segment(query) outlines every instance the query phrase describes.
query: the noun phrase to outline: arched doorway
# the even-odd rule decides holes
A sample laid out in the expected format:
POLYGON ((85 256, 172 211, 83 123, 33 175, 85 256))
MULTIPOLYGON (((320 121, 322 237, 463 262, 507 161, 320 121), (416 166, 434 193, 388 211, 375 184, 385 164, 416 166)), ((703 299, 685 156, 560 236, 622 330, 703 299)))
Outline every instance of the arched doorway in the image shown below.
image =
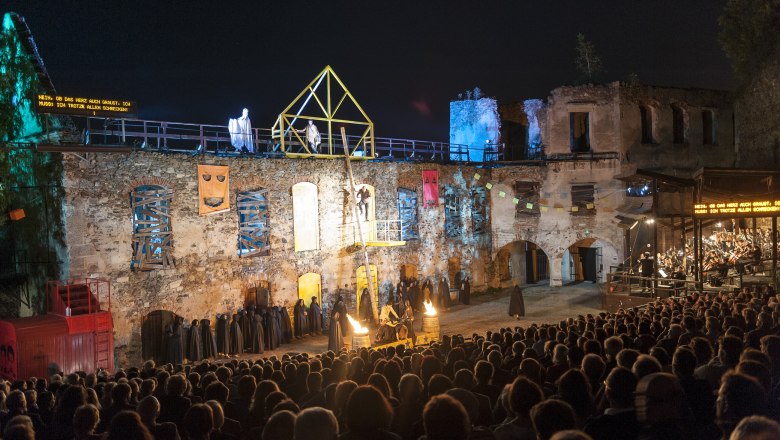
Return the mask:
POLYGON ((453 257, 448 259, 448 282, 452 288, 459 286, 462 279, 461 266, 461 259, 457 257, 453 257))
POLYGON ((417 279, 418 275, 417 270, 417 266, 413 264, 402 264, 400 267, 400 280, 407 282, 417 279))
POLYGON ((141 327, 142 349, 142 357, 146 360, 151 359, 158 363, 166 362, 166 347, 164 341, 165 327, 173 322, 176 315, 172 311, 164 310, 157 310, 151 312, 142 318, 141 327))
POLYGON ((244 293, 244 306, 247 307, 253 304, 260 308, 264 308, 270 306, 270 281, 262 280, 257 282, 252 286, 246 289, 244 293))
MULTIPOLYGON (((360 316, 360 296, 364 289, 368 288, 368 282, 366 274, 365 266, 361 265, 356 271, 356 312, 357 316, 360 316)), ((373 285, 374 301, 378 308, 378 277, 377 268, 374 264, 370 265, 372 285, 373 285)))
POLYGON ((606 276, 609 266, 613 261, 617 261, 617 251, 612 245, 603 240, 593 237, 589 237, 580 240, 571 245, 564 251, 561 266, 562 284, 581 282, 585 281, 595 283, 606 281, 606 276))
POLYGON ((307 308, 311 303, 311 299, 313 296, 317 298, 319 304, 322 305, 321 290, 321 278, 320 274, 310 272, 300 276, 298 279, 298 298, 303 299, 307 308))
POLYGON ((506 245, 499 250, 496 256, 496 276, 499 282, 510 282, 513 284, 535 284, 541 281, 549 279, 549 264, 548 255, 537 244, 528 241, 520 240, 506 245))

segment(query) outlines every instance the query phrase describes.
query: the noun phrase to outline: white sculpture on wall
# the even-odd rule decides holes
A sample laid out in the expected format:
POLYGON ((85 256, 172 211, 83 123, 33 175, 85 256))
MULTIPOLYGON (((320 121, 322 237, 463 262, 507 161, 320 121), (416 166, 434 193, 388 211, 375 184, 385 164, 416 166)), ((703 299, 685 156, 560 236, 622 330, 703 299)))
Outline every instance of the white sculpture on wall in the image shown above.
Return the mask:
POLYGON ((234 119, 233 118, 229 119, 228 127, 232 146, 240 151, 254 153, 254 146, 252 134, 251 122, 248 114, 249 112, 247 108, 244 108, 241 117, 234 119))

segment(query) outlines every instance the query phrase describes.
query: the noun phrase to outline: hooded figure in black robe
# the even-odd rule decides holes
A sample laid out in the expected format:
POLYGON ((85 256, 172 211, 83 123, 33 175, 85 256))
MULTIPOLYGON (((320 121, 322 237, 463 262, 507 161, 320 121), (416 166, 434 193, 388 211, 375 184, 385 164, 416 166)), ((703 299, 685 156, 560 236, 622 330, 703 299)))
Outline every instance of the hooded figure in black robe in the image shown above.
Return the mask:
POLYGON ((216 340, 217 352, 220 354, 227 355, 229 352, 229 342, 230 338, 229 327, 229 323, 227 314, 217 314, 216 333, 216 340))
POLYGON ((251 310, 250 309, 249 318, 250 316, 252 321, 251 330, 251 344, 250 351, 255 354, 260 354, 264 352, 265 342, 263 318, 258 314, 251 310))
POLYGON ((269 314, 272 315, 272 321, 274 328, 275 336, 275 340, 276 348, 282 344, 284 339, 283 330, 280 314, 278 307, 273 307, 269 309, 269 314))
POLYGON ((234 355, 242 355, 244 347, 244 342, 243 335, 240 324, 238 315, 234 314, 232 320, 230 324, 230 333, 229 354, 234 355))
POLYGON ((320 334, 322 331, 322 311, 317 301, 317 297, 313 295, 309 309, 309 317, 310 333, 315 334, 320 334))
POLYGON ((298 299, 295 305, 293 310, 294 328, 294 334, 295 338, 301 338, 308 333, 309 326, 308 321, 308 314, 303 299, 298 299))
POLYGON ((422 289, 423 302, 427 301, 431 301, 433 303, 437 303, 437 301, 434 301, 432 284, 430 280, 426 280, 423 284, 421 289, 422 289))
POLYGON ((279 346, 279 338, 277 331, 278 319, 273 318, 277 315, 272 310, 269 314, 269 311, 266 307, 261 310, 265 333, 265 347, 271 351, 279 346))
POLYGON ((413 281, 410 287, 408 292, 410 301, 412 306, 415 310, 421 310, 422 306, 422 297, 421 291, 419 285, 417 281, 413 281))
POLYGON ((347 311, 345 303, 342 296, 339 295, 331 317, 331 327, 333 324, 333 317, 336 316, 341 328, 341 333, 345 336, 349 336, 351 333, 351 327, 348 320, 347 315, 347 311))
POLYGON ((438 294, 439 304, 442 309, 446 310, 450 308, 452 304, 450 294, 449 284, 446 278, 442 277, 439 283, 438 288, 438 294))
POLYGON ((200 323, 201 340, 203 349, 202 355, 204 359, 216 357, 218 352, 217 349, 216 342, 213 335, 209 319, 202 319, 200 323))
POLYGON ((367 288, 364 288, 361 294, 360 301, 360 314, 359 318, 361 322, 371 321, 373 315, 371 305, 371 300, 369 292, 367 288))
POLYGON ((331 316, 329 327, 328 350, 330 350, 337 354, 338 354, 342 347, 343 343, 343 337, 341 325, 340 321, 341 317, 337 307, 334 307, 331 316))
POLYGON ((245 310, 239 308, 238 315, 238 321, 242 331, 244 347, 243 348, 244 351, 250 350, 252 345, 251 334, 251 330, 252 324, 250 318, 245 310))
POLYGON ((175 366, 183 363, 184 352, 183 341, 183 330, 182 325, 183 321, 183 317, 176 316, 173 323, 169 324, 166 328, 167 352, 166 360, 175 366))
POLYGON ((459 301, 461 304, 468 305, 470 304, 470 282, 469 277, 465 277, 461 283, 459 291, 459 301))
POLYGON ((278 311, 282 333, 282 343, 290 343, 293 338, 293 334, 292 325, 290 317, 289 312, 285 306, 278 306, 278 311))
POLYGON ((203 359, 203 354, 200 329, 198 324, 198 320, 193 320, 187 334, 187 359, 191 362, 199 361, 203 359))
POLYGON ((513 290, 510 297, 509 309, 508 314, 518 319, 522 316, 525 316, 525 312, 524 301, 522 290, 516 285, 513 290))
POLYGON ((247 330, 244 332, 242 325, 242 328, 246 349, 249 352, 254 353, 254 345, 257 331, 254 322, 255 310, 254 305, 250 305, 246 311, 245 320, 248 326, 247 330))

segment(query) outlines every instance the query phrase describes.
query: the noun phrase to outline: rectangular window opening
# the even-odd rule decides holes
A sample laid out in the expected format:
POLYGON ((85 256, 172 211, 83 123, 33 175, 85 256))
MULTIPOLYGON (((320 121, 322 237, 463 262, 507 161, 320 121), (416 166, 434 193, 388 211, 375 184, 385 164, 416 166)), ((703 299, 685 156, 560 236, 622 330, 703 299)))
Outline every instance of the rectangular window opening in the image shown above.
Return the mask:
POLYGON ((591 148, 589 136, 589 112, 570 112, 570 144, 571 152, 579 153, 582 152, 589 152, 591 148))

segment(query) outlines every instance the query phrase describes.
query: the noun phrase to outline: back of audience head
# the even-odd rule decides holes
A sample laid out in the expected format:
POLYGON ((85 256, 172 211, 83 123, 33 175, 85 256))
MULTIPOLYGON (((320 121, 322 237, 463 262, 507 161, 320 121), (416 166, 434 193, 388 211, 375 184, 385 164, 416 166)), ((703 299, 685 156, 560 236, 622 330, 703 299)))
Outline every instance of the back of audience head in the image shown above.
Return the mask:
POLYGON ((114 415, 109 425, 106 438, 109 440, 153 440, 152 436, 135 411, 123 410, 114 415))
POLYGON ((339 426, 336 418, 332 411, 321 407, 314 407, 305 409, 298 414, 295 420, 294 431, 294 440, 337 440, 339 433, 339 426))
POLYGON ((350 395, 346 407, 346 420, 349 431, 353 431, 359 433, 367 433, 389 428, 393 415, 393 411, 389 403, 378 389, 366 385, 357 387, 350 395))
POLYGON ((532 408, 530 413, 533 426, 540 440, 549 440, 556 432, 565 430, 576 429, 575 413, 573 408, 567 403, 563 401, 554 399, 548 399, 537 404, 532 408))
POLYGON ((468 414, 463 405, 454 398, 445 394, 432 397, 425 406, 423 413, 423 424, 427 440, 467 440, 471 430, 471 422, 468 414))
POLYGON ((284 410, 275 413, 269 418, 262 431, 262 440, 293 440, 296 419, 296 415, 289 411, 284 410))

